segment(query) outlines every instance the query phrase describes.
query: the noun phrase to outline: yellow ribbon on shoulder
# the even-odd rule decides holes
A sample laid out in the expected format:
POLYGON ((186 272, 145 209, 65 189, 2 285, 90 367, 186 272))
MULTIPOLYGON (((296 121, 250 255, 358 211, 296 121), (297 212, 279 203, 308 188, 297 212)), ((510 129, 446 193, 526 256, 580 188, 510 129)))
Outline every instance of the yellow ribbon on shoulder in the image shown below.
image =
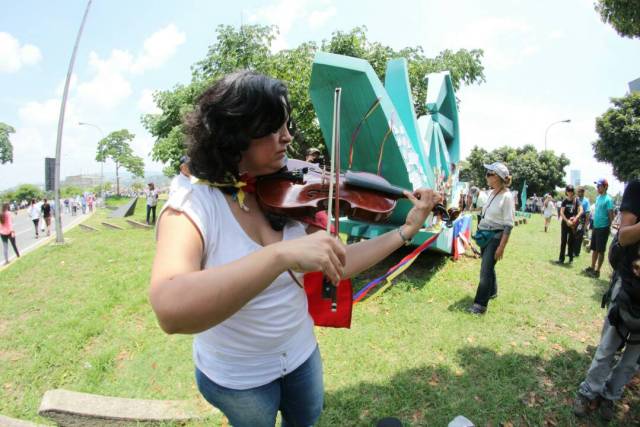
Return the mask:
POLYGON ((246 194, 242 188, 248 185, 246 182, 237 180, 233 177, 232 178, 233 182, 227 183, 210 182, 210 181, 192 176, 190 181, 194 184, 207 185, 211 187, 222 188, 236 188, 236 192, 233 197, 238 203, 241 208, 246 211, 250 209, 246 206, 245 201, 246 194))

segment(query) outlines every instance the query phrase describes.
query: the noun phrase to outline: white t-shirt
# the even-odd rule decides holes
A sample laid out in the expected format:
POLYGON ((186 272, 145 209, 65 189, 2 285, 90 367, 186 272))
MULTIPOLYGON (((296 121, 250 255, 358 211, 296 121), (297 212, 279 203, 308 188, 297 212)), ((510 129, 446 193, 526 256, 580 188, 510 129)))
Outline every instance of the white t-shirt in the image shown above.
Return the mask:
POLYGON ((477 197, 476 206, 478 208, 482 208, 487 201, 487 192, 482 190, 480 190, 477 197))
POLYGON ((504 189, 495 196, 495 190, 491 192, 485 205, 482 210, 482 215, 483 217, 478 226, 479 229, 490 230, 504 229, 506 226, 513 227, 514 223, 514 203, 512 194, 508 189, 504 189))
POLYGON ((41 214, 41 212, 42 202, 36 202, 35 204, 30 206, 29 211, 30 218, 33 220, 39 219, 41 214))
POLYGON ((544 210, 543 215, 546 217, 550 217, 556 214, 556 207, 553 201, 549 200, 544 207, 544 210))
POLYGON ((153 189, 154 190, 147 190, 146 198, 147 202, 147 205, 153 207, 157 205, 158 197, 158 195, 157 190, 153 189))
MULTIPOLYGON (((218 385, 240 390, 261 386, 287 374, 305 362, 318 345, 313 332, 313 322, 309 314, 305 291, 295 284, 287 272, 283 272, 276 280, 237 312, 221 323, 194 336, 193 357, 197 368, 218 385)), ((188 215, 201 233, 204 243, 202 266, 206 268, 227 264, 263 248, 247 235, 235 218, 222 192, 215 188, 176 177, 172 183, 173 191, 163 209, 169 206, 188 215)), ((305 225, 291 220, 282 231, 284 241, 306 235, 305 225)), ((296 275, 301 282, 302 275, 296 275)))

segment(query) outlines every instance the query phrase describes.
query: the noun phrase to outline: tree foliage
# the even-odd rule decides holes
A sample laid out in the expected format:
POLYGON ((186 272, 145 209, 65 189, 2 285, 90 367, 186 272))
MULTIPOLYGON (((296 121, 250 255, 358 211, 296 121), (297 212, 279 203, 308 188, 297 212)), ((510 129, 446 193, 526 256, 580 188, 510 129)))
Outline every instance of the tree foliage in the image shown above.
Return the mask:
POLYGON ((553 192, 556 187, 561 187, 565 185, 564 179, 565 175, 564 168, 569 165, 570 161, 564 154, 557 156, 552 150, 538 152, 532 144, 517 148, 504 146, 489 152, 482 148, 475 146, 466 160, 467 168, 461 169, 460 176, 480 187, 486 187, 485 171, 484 165, 497 161, 504 162, 508 167, 513 179, 511 188, 520 191, 525 180, 527 184, 527 195, 540 195, 553 192))
POLYGON ((144 163, 141 157, 134 155, 129 143, 136 136, 125 129, 112 132, 100 141, 97 148, 96 161, 103 162, 108 158, 114 161, 116 168, 116 191, 119 195, 119 168, 123 167, 135 176, 144 177, 144 163))
POLYGON ((636 0, 598 0, 595 6, 596 11, 599 13, 603 22, 611 24, 618 34, 624 37, 636 38, 640 38, 640 3, 636 0))
POLYGON ((38 199, 44 197, 44 192, 38 187, 34 185, 30 184, 22 184, 17 189, 3 193, 2 198, 7 201, 13 200, 17 202, 21 202, 22 200, 26 200, 30 202, 32 198, 38 199))
POLYGON ((408 60, 409 76, 418 115, 425 114, 424 101, 427 89, 424 77, 427 73, 450 70, 455 89, 463 85, 485 82, 484 69, 481 63, 482 50, 443 51, 435 58, 427 58, 420 46, 405 48, 397 51, 380 43, 368 41, 365 27, 357 27, 348 32, 335 31, 330 40, 324 40, 320 47, 313 41, 305 42, 294 48, 273 53, 270 48, 279 31, 276 26, 249 25, 238 28, 223 25, 216 28, 216 42, 209 47, 206 57, 192 66, 192 82, 187 85, 178 85, 170 90, 155 92, 154 99, 162 113, 143 115, 142 120, 145 127, 156 139, 152 152, 152 159, 165 163, 165 174, 170 176, 177 173, 180 159, 184 152, 183 128, 181 124, 184 114, 190 111, 197 97, 210 84, 224 75, 239 69, 250 69, 282 80, 287 84, 293 109, 292 118, 296 126, 296 136, 290 148, 292 156, 300 158, 309 147, 325 148, 321 132, 309 94, 309 85, 313 58, 319 50, 361 58, 369 61, 379 77, 383 80, 387 61, 396 57, 404 57, 408 60))
POLYGON ((600 117, 596 118, 596 129, 599 139, 592 143, 596 159, 612 165, 614 175, 621 181, 625 182, 633 178, 640 177, 640 93, 633 93, 624 97, 611 99, 613 107, 609 109, 600 117))
POLYGON ((15 129, 11 126, 7 124, 0 122, 0 164, 4 164, 9 162, 13 164, 13 146, 10 140, 9 135, 15 132, 15 129))

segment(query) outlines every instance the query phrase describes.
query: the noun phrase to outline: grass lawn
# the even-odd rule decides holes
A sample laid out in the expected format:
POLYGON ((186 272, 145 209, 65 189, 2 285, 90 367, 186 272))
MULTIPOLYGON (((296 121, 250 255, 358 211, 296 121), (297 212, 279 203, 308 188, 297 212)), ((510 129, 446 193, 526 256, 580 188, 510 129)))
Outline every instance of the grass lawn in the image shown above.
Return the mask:
MULTIPOLYGON (((534 216, 527 225, 515 228, 504 259, 498 265, 499 298, 492 301, 485 317, 474 317, 464 312, 472 302, 479 273, 479 260, 463 257, 458 263, 434 254, 424 254, 386 293, 355 305, 351 330, 316 329, 325 365, 326 407, 320 421, 321 426, 372 426, 379 417, 396 416, 406 425, 444 426, 457 415, 462 414, 480 426, 519 425, 542 426, 600 425, 596 415, 580 421, 571 414, 571 402, 595 351, 604 314, 599 301, 608 284, 606 277, 596 280, 580 275, 591 256, 583 253, 570 268, 550 264, 557 257, 560 231, 556 220, 549 233, 542 232, 542 217, 534 216)), ((101 230, 93 233, 75 229, 66 234, 69 245, 58 246, 50 244, 23 257, 0 275, 0 415, 47 423, 36 415, 41 396, 47 389, 58 388, 123 397, 155 399, 199 399, 193 378, 190 336, 165 336, 158 327, 146 297, 154 245, 153 230, 106 230, 100 224, 108 212, 102 209, 87 222, 101 230)), ((627 425, 640 420, 639 389, 631 385, 619 406, 619 418, 609 425, 627 425)), ((355 282, 356 289, 400 259, 406 252, 401 251, 355 282)), ((135 218, 144 221, 144 199, 140 199, 135 218)), ((210 424, 217 425, 223 421, 214 417, 210 424)), ((128 228, 124 220, 111 220, 128 228)))

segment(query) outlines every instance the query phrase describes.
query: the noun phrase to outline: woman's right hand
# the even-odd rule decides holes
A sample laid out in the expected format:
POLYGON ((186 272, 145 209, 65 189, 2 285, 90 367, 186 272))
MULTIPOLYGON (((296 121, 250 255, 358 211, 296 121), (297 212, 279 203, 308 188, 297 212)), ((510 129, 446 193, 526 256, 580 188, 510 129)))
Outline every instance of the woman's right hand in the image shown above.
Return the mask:
POLYGON ((319 231, 300 238, 282 241, 277 244, 278 254, 281 255, 286 268, 298 272, 308 272, 321 271, 333 283, 337 285, 343 276, 346 262, 346 246, 336 237, 330 236, 324 231, 319 231))

